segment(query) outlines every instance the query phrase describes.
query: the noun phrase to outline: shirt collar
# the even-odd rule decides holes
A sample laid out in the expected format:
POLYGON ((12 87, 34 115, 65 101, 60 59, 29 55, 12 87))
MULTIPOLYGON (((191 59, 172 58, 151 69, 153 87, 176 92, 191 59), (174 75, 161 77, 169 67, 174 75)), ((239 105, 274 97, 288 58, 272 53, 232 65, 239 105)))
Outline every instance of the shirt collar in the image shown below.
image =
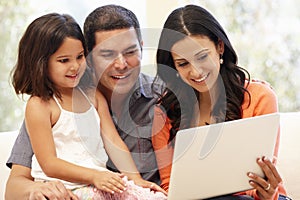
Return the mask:
POLYGON ((152 88, 153 78, 144 74, 140 73, 138 79, 138 81, 136 82, 134 87, 135 89, 134 95, 133 95, 135 99, 140 98, 142 96, 146 97, 147 98, 154 98, 152 88))

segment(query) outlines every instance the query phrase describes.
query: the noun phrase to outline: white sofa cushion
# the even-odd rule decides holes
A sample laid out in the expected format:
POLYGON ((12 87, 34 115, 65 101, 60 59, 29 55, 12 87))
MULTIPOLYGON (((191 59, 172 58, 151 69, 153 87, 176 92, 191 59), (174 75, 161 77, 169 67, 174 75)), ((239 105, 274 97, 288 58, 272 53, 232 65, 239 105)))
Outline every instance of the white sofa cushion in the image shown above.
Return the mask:
POLYGON ((6 167, 6 162, 9 157, 12 147, 18 134, 18 131, 12 131, 10 132, 0 132, 0 175, 0 199, 4 199, 4 194, 6 182, 10 171, 8 167, 6 167))

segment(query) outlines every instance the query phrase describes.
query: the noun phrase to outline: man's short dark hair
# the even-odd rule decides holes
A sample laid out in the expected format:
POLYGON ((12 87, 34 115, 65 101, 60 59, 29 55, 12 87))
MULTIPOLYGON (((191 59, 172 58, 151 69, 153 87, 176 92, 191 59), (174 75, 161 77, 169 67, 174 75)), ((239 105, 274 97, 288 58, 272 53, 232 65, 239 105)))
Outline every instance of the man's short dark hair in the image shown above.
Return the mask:
POLYGON ((88 15, 84 23, 84 34, 88 51, 91 52, 95 44, 95 33, 98 31, 107 31, 126 28, 134 28, 136 32, 139 42, 142 42, 140 27, 138 20, 135 14, 131 11, 123 7, 118 5, 111 4, 103 6, 97 8, 88 15))

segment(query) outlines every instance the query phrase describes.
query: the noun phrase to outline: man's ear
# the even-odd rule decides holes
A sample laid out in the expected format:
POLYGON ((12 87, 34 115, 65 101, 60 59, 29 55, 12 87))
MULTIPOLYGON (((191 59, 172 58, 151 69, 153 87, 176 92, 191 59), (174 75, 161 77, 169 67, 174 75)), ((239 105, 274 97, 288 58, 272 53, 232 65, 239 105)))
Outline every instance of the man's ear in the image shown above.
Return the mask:
POLYGON ((142 52, 143 48, 144 43, 142 39, 140 42, 139 40, 140 47, 142 52))
POLYGON ((217 51, 218 49, 219 54, 223 54, 224 52, 224 43, 220 38, 218 41, 217 51))
POLYGON ((141 59, 143 56, 143 45, 144 43, 142 39, 139 43, 140 44, 141 54, 141 59))
POLYGON ((86 62, 88 66, 92 68, 93 67, 92 54, 93 53, 89 53, 86 57, 86 62))

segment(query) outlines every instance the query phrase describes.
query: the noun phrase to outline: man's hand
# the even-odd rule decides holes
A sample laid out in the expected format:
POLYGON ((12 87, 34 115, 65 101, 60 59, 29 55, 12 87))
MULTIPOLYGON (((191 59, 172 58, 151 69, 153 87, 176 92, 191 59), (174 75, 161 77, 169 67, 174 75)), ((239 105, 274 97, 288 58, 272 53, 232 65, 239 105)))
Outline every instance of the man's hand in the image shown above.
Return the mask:
POLYGON ((59 181, 51 181, 49 182, 35 182, 35 185, 30 192, 29 196, 29 200, 79 200, 71 191, 67 190, 63 184, 59 181))

